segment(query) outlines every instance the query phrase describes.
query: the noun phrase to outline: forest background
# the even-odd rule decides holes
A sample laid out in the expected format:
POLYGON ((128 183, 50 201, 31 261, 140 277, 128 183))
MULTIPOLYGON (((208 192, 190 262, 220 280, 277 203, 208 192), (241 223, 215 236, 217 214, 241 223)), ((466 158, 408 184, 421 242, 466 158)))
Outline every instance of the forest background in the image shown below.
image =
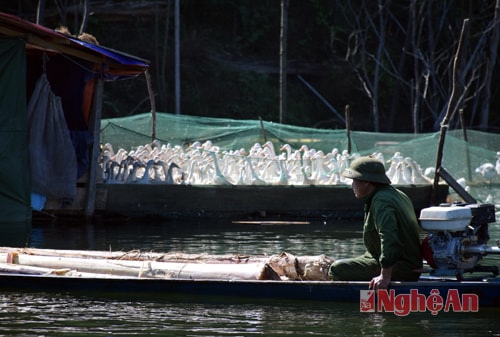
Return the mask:
MULTIPOLYGON (((187 115, 243 119, 256 119, 317 128, 345 129, 344 110, 348 104, 352 129, 361 131, 418 133, 437 131, 448 109, 448 104, 453 88, 458 98, 453 108, 456 117, 451 120, 450 128, 464 128, 495 132, 500 131, 500 75, 497 57, 500 34, 500 0, 170 0, 2 0, 0 10, 54 29, 64 25, 75 35, 85 32, 93 35, 102 45, 149 60, 156 110, 161 112, 178 113, 187 115), (180 99, 177 103, 174 85, 176 40, 180 57, 179 69, 180 99), (461 40, 461 61, 454 66, 455 56, 461 40), (285 111, 283 107, 283 82, 285 89, 285 111), (174 39, 177 25, 180 39, 174 39), (468 28, 465 34, 460 35, 466 23, 468 28)), ((126 116, 151 111, 145 76, 132 80, 105 83, 103 118, 126 116)))

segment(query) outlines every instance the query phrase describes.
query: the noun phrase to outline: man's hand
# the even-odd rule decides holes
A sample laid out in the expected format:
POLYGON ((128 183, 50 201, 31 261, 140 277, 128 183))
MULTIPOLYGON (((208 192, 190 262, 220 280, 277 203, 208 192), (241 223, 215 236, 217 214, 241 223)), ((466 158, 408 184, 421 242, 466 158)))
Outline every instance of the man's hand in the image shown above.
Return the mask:
POLYGON ((388 267, 390 268, 382 268, 381 272, 379 276, 375 277, 370 281, 369 288, 372 289, 376 290, 381 289, 386 289, 390 286, 391 280, 392 271, 392 267, 388 267))

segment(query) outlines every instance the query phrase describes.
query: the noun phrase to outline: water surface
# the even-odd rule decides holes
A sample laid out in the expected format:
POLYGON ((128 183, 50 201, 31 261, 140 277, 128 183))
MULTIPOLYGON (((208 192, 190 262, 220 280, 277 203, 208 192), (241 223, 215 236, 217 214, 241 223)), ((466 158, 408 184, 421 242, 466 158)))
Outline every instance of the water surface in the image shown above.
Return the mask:
MULTIPOLYGON (((390 313, 360 313, 358 303, 330 303, 236 299, 231 301, 214 298, 201 299, 178 296, 167 299, 138 299, 134 297, 109 298, 91 294, 28 292, 4 292, 0 294, 0 335, 5 336, 255 336, 449 336, 500 336, 500 308, 482 308, 476 313, 440 313, 434 316, 429 313, 411 313, 403 318, 390 313)), ((237 224, 230 221, 171 221, 157 222, 118 222, 89 225, 67 221, 46 221, 34 224, 30 246, 39 248, 117 250, 125 251, 135 249, 150 251, 220 254, 278 254, 284 251, 298 255, 310 255, 325 254, 337 258, 347 257, 362 253, 364 249, 361 239, 361 221, 357 221, 282 225, 237 224)), ((500 236, 499 223, 490 226, 491 245, 500 236)), ((488 264, 500 264, 497 256, 488 256, 482 261, 488 264)))

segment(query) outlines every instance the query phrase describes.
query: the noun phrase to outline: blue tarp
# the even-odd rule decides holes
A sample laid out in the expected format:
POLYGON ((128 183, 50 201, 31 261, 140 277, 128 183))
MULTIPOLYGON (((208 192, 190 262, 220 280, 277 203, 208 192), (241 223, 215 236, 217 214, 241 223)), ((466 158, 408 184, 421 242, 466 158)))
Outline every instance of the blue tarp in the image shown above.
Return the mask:
POLYGON ((48 28, 22 19, 15 16, 0 12, 0 35, 24 39, 28 47, 31 45, 37 47, 42 53, 44 49, 58 52, 62 54, 101 66, 96 68, 104 79, 110 81, 132 76, 136 76, 147 70, 149 62, 143 59, 102 46, 83 41, 69 35, 66 35, 48 28))

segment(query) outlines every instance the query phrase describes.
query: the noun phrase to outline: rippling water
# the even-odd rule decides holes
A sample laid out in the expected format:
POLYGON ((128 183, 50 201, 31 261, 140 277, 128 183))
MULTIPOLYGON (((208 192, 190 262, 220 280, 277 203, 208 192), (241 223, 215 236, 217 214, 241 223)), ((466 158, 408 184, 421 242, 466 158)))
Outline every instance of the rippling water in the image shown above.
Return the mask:
MULTIPOLYGON (((215 299, 176 298, 156 300, 103 298, 92 294, 42 293, 33 291, 25 293, 5 292, 0 294, 0 335, 7 336, 278 336, 500 336, 499 308, 480 308, 479 313, 440 313, 436 316, 426 313, 412 313, 404 318, 390 313, 360 313, 358 303, 323 303, 290 301, 236 300, 228 302, 215 299)), ((59 221, 34 224, 31 246, 40 248, 116 250, 178 251, 188 253, 231 254, 276 254, 285 251, 298 255, 326 254, 336 258, 352 256, 363 252, 360 221, 285 225, 238 224, 229 222, 199 221, 168 221, 152 223, 129 222, 88 225, 59 221)), ((492 224, 490 228, 491 244, 500 237, 500 224, 492 224)), ((497 256, 488 256, 483 260, 487 263, 500 264, 497 256)))
POLYGON ((33 336, 230 336, 250 336, 254 335, 271 336, 429 336, 498 336, 500 326, 497 322, 499 311, 493 308, 482 309, 479 313, 460 314, 456 313, 443 313, 436 316, 423 313, 414 313, 402 318, 388 313, 365 314, 359 312, 359 306, 353 304, 297 303, 284 302, 264 303, 231 303, 197 302, 176 300, 165 302, 103 300, 59 294, 31 293, 5 293, 0 295, 0 332, 4 335, 33 336))

